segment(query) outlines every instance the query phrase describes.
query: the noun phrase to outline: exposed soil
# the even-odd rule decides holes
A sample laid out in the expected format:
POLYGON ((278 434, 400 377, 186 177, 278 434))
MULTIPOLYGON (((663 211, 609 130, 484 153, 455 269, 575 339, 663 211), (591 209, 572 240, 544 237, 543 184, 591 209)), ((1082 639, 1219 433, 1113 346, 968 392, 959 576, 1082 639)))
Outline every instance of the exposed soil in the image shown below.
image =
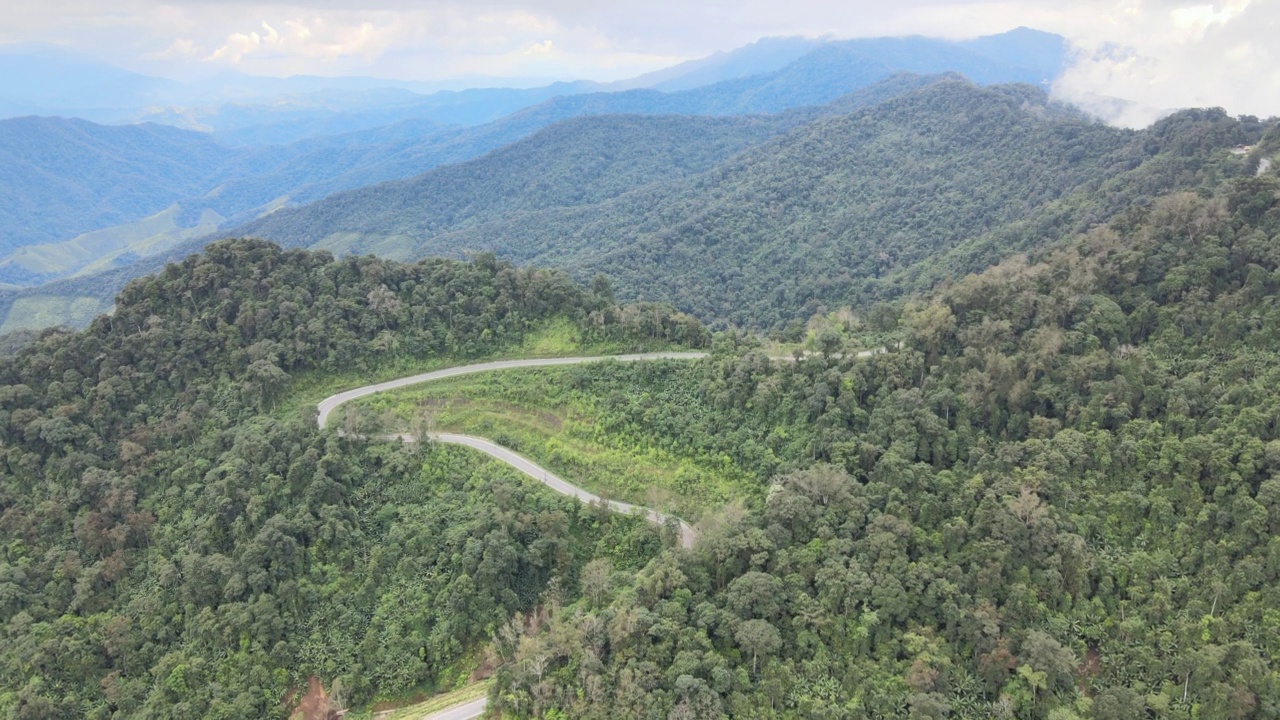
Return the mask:
POLYGON ((328 696, 322 685, 317 677, 311 676, 308 682, 308 689, 290 715, 291 720, 338 720, 341 716, 337 710, 331 708, 328 696))
POLYGON ((1087 648, 1085 658, 1077 670, 1077 674, 1079 678, 1078 686, 1082 694, 1089 695, 1088 684, 1089 680, 1099 675, 1100 669, 1100 650, 1096 647, 1091 645, 1087 648))
POLYGON ((475 683, 486 679, 492 676, 496 669, 491 659, 486 657, 468 676, 468 683, 475 683))

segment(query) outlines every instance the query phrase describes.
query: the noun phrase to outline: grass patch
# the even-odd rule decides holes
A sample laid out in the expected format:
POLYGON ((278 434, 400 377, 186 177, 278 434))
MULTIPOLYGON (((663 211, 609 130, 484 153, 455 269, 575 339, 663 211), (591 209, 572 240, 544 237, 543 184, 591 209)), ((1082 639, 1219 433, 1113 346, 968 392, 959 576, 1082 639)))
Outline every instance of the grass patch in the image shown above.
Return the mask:
POLYGON ((315 370, 292 375, 288 392, 276 403, 274 415, 281 417, 312 414, 317 403, 332 394, 357 387, 450 367, 498 360, 576 356, 594 356, 687 349, 668 342, 655 340, 637 341, 584 341, 580 329, 569 319, 556 318, 525 334, 522 340, 496 352, 466 357, 446 354, 427 357, 416 357, 401 355, 384 358, 371 367, 348 369, 338 373, 315 370))
POLYGON ((417 720, 452 707, 478 699, 486 695, 492 683, 492 679, 486 679, 449 692, 436 695, 420 702, 394 709, 377 711, 368 710, 347 713, 344 717, 355 720, 417 720))
POLYGON ((525 455, 560 476, 599 495, 676 513, 693 522, 706 510, 752 494, 758 486, 750 474, 733 465, 727 458, 692 457, 667 449, 659 439, 625 435, 608 430, 600 398, 573 388, 573 367, 513 370, 452 378, 361 399, 338 411, 362 413, 361 423, 381 431, 445 431, 486 437, 525 455))
POLYGON ((492 680, 485 680, 448 693, 436 696, 419 704, 396 710, 386 716, 384 720, 418 720, 423 717, 449 708, 453 706, 475 700, 486 695, 492 683, 492 680))

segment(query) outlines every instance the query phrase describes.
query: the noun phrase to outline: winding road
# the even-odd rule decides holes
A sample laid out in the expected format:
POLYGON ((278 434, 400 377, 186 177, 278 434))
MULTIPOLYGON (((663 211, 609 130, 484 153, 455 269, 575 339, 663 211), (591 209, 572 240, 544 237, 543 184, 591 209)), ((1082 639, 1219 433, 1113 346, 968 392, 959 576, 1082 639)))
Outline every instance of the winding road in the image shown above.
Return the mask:
MULTIPOLYGON (((510 360, 458 366, 369 385, 335 394, 318 403, 318 426, 324 428, 334 411, 347 402, 379 393, 428 382, 475 373, 502 370, 580 364, 605 361, 630 362, 667 359, 695 360, 707 357, 707 353, 689 352, 658 352, 653 353, 607 356, 510 360)), ((429 439, 436 442, 466 446, 482 452, 511 466, 555 491, 588 503, 602 503, 602 498, 569 482, 513 451, 484 438, 450 433, 429 433, 429 439)), ((643 513, 649 521, 663 526, 671 519, 676 519, 681 531, 681 547, 691 550, 697 539, 697 532, 684 521, 645 507, 610 500, 606 502, 609 509, 621 513, 643 513)), ((487 698, 479 698, 427 716, 421 720, 471 720, 483 716, 487 708, 487 698)), ((856 357, 862 358, 887 351, 888 347, 856 353, 856 357)), ((412 442, 419 438, 409 434, 383 436, 412 442)), ((795 360, 794 355, 772 359, 795 360)))
MULTIPOLYGON (((332 414, 345 403, 375 394, 433 381, 475 373, 526 368, 571 365, 605 361, 630 362, 667 359, 694 360, 706 357, 707 353, 687 352, 660 352, 652 353, 609 356, 508 360, 453 367, 361 387, 335 394, 317 404, 319 427, 324 428, 332 414)), ((679 523, 681 547, 691 550, 697 538, 697 532, 685 521, 652 509, 623 502, 604 499, 567 481, 515 452, 485 438, 447 433, 429 433, 428 438, 435 442, 466 446, 484 453, 509 465, 557 492, 592 504, 604 502, 611 511, 627 514, 641 513, 652 523, 662 526, 672 519, 679 523)), ((419 439, 409 433, 384 437, 412 442, 419 439)))

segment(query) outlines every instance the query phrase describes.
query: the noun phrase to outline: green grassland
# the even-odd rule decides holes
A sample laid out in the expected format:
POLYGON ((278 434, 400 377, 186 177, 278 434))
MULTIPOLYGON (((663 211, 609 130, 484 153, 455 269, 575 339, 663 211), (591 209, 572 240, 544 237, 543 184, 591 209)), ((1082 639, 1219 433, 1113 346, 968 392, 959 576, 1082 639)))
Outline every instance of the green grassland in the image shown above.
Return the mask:
MULTIPOLYGON (((344 411, 359 413, 359 422, 383 431, 447 431, 482 436, 517 451, 567 479, 602 496, 673 511, 693 522, 704 512, 740 498, 750 498, 759 486, 750 475, 724 457, 701 456, 682 448, 671 448, 658 437, 623 430, 609 409, 607 399, 589 389, 578 389, 581 367, 558 367, 496 372, 453 378, 366 398, 349 405, 344 411)), ((672 368, 687 361, 660 361, 652 365, 672 368)))
POLYGON ((497 352, 467 357, 444 355, 425 357, 398 355, 381 362, 372 368, 352 369, 339 373, 316 371, 298 373, 292 378, 289 392, 278 404, 278 411, 289 413, 312 413, 320 400, 334 393, 369 384, 459 365, 509 359, 594 356, 687 349, 662 340, 603 341, 584 338, 580 328, 567 318, 557 318, 543 323, 534 331, 526 333, 522 339, 497 352))

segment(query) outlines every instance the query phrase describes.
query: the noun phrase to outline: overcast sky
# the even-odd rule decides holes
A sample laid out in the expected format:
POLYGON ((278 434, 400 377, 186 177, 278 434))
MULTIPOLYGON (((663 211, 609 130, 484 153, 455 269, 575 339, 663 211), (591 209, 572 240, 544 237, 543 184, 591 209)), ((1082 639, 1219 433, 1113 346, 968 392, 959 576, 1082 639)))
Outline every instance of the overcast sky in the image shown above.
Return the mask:
POLYGON ((1198 4, 1176 0, 1029 0, 997 2, 958 0, 712 0, 317 0, 292 3, 191 0, 162 3, 145 0, 0 0, 0 42, 42 41, 60 44, 138 71, 180 77, 228 68, 264 75, 349 74, 428 80, 478 76, 618 79, 734 47, 774 34, 849 37, 914 34, 959 38, 999 32, 1023 25, 1064 34, 1079 52, 1076 61, 1056 90, 1071 100, 1122 97, 1137 104, 1124 121, 1142 125, 1162 109, 1219 104, 1234 113, 1280 115, 1280 0, 1237 0, 1198 4))

